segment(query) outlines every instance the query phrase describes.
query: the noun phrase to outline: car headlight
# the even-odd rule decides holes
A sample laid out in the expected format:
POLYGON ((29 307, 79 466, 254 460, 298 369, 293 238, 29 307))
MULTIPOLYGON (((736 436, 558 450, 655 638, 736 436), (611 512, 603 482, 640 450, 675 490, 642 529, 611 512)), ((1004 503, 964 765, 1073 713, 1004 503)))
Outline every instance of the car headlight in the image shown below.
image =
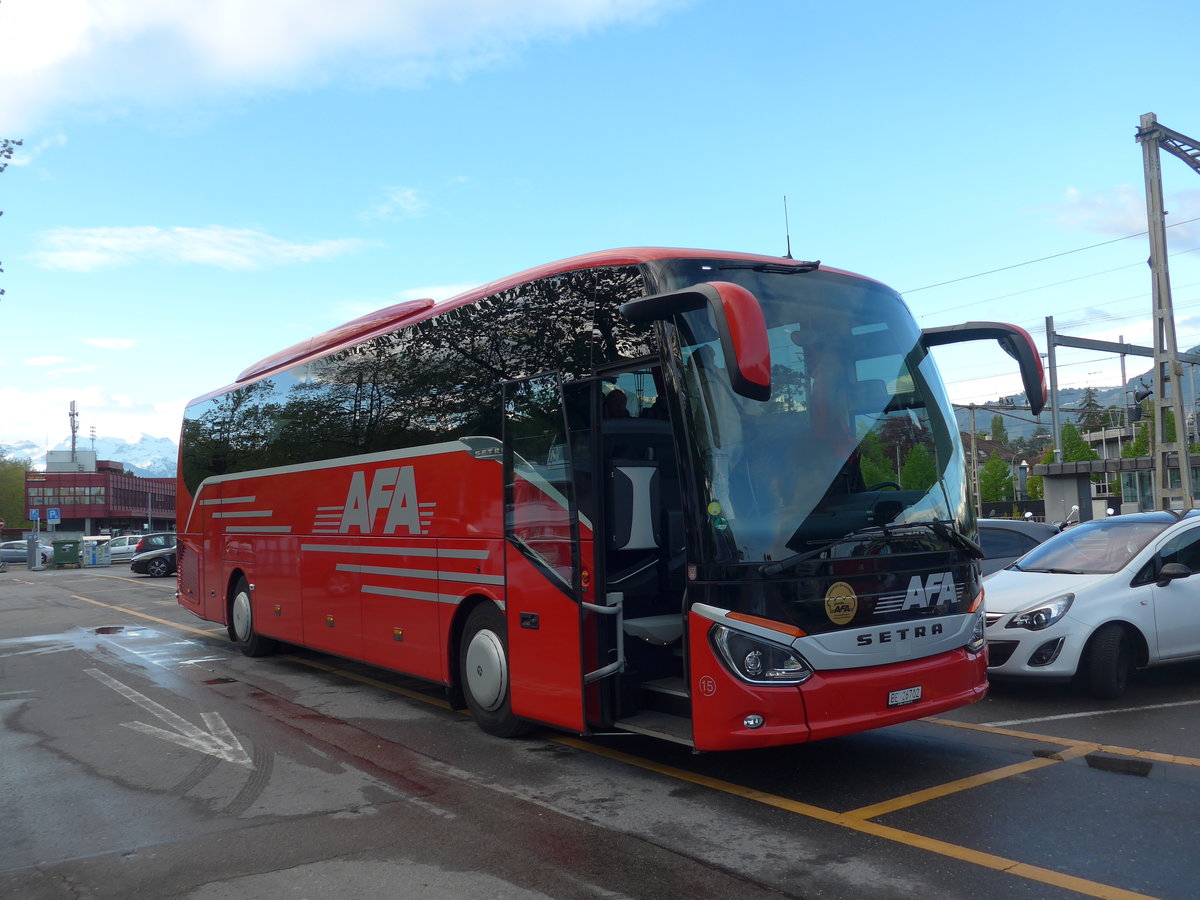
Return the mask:
POLYGON ((1023 628, 1033 631, 1045 629, 1061 619, 1069 609, 1074 599, 1074 593, 1067 593, 1036 605, 1013 616, 1005 628, 1023 628))
POLYGON ((757 684, 799 684, 809 679, 814 672, 809 665, 789 648, 721 625, 714 625, 710 632, 710 638, 721 659, 740 679, 757 684))

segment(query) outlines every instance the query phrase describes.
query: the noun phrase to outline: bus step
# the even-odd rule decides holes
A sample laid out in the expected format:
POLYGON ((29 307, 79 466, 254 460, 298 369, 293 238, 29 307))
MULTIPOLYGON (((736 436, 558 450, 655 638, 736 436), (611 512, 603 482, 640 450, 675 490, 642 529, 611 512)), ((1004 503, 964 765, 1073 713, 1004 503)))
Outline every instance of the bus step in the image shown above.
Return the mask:
POLYGON ((684 678, 675 676, 644 682, 642 686, 643 690, 655 693, 684 698, 688 697, 684 678))
POLYGON ((614 727, 621 730, 645 735, 691 747, 693 747, 691 720, 687 718, 649 710, 643 710, 632 716, 615 722, 614 727))
POLYGON ((691 709, 685 681, 680 677, 668 677, 644 682, 640 685, 640 706, 645 709, 686 719, 690 717, 691 709))

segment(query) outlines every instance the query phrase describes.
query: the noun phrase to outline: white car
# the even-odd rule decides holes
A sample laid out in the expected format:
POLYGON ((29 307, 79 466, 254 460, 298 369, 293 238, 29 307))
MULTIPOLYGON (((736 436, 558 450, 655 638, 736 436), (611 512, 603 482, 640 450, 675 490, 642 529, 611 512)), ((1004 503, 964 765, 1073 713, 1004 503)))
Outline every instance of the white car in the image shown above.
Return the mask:
POLYGON ((1200 510, 1182 514, 1164 511, 1134 514, 1084 522, 1050 538, 1006 568, 987 577, 984 581, 990 678, 1067 680, 1078 677, 1094 696, 1110 700, 1123 694, 1132 669, 1200 657, 1200 577, 1191 577, 1200 571, 1200 510))

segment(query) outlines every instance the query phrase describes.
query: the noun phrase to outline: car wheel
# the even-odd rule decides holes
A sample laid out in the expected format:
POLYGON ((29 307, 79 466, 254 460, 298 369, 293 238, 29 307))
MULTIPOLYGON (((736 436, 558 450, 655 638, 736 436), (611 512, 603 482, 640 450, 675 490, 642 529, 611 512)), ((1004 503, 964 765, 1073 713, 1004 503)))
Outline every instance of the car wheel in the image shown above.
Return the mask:
POLYGON ((164 577, 170 574, 172 569, 170 561, 165 558, 157 557, 148 561, 147 566, 147 574, 152 577, 164 577))
POLYGON ((263 637, 254 630, 254 626, 251 591, 244 577, 239 579, 235 586, 230 600, 228 633, 230 638, 246 656, 253 657, 269 655, 276 649, 277 643, 274 639, 263 637))
POLYGON ((1100 699, 1116 699, 1124 693, 1131 673, 1134 667, 1131 641, 1124 627, 1116 623, 1110 623, 1097 630, 1092 639, 1087 658, 1087 684, 1091 694, 1100 699))
POLYGON ((507 660, 507 632, 505 618, 498 608, 489 602, 478 606, 469 614, 461 641, 459 659, 461 685, 466 702, 478 726, 487 733, 501 737, 513 737, 528 733, 534 726, 512 714, 510 702, 509 670, 507 660))

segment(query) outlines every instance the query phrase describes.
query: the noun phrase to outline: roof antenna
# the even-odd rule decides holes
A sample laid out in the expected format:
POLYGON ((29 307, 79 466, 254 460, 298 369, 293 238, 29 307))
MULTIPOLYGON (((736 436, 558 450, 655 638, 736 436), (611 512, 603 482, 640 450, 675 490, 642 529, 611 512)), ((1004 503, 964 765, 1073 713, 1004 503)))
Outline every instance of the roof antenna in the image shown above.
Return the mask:
POLYGON ((784 194, 783 199, 785 221, 786 253, 784 258, 793 259, 790 244, 790 225, 788 219, 787 197, 784 194))

